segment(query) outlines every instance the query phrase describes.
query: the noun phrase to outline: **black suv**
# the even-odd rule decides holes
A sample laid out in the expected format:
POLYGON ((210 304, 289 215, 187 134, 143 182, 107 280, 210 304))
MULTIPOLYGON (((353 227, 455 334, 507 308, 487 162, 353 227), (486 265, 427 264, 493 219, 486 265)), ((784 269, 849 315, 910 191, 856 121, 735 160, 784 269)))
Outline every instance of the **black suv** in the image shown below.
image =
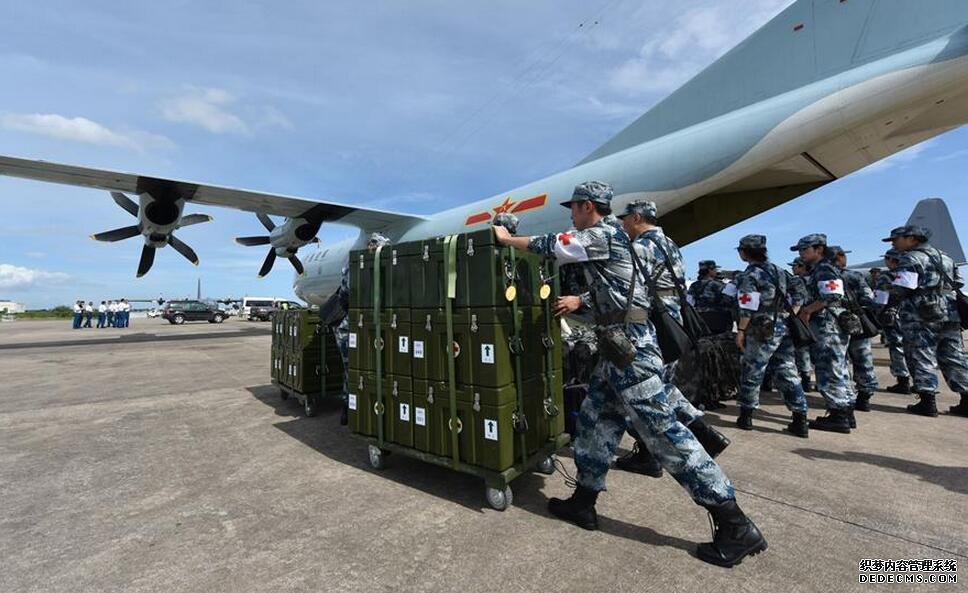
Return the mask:
POLYGON ((177 301, 169 302, 165 307, 161 316, 172 324, 182 324, 188 321, 207 321, 210 323, 222 323, 227 314, 216 307, 197 300, 190 300, 188 301, 177 301))
POLYGON ((303 308, 300 304, 290 301, 275 301, 267 305, 255 305, 251 306, 248 318, 250 320, 269 321, 274 312, 282 310, 293 310, 303 308))

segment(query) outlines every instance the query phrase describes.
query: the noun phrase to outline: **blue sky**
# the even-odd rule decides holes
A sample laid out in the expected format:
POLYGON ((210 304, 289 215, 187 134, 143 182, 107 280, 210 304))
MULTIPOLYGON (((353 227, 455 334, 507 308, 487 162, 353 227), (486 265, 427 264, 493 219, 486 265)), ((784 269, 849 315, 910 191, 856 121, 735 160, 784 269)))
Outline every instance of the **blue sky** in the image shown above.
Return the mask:
MULTIPOLYGON (((503 191, 571 166, 790 3, 786 0, 749 0, 739 12, 729 0, 674 3, 657 0, 620 0, 463 3, 413 0, 406 2, 78 2, 6 3, 0 21, 0 153, 428 214, 503 191)), ((0 296, 40 307, 87 299, 188 296, 201 276, 205 295, 291 295, 292 274, 282 261, 267 279, 255 278, 265 249, 238 247, 231 238, 263 231, 253 214, 191 206, 188 211, 214 214, 215 222, 181 230, 178 235, 198 251, 202 264, 196 269, 170 249, 161 250, 148 277, 135 279, 140 239, 109 245, 90 241, 88 235, 133 222, 104 192, 0 178, 0 296)), ((858 262, 882 253, 881 233, 904 222, 917 199, 944 196, 957 225, 968 217, 963 169, 968 160, 968 132, 956 131, 685 248, 691 271, 698 259, 715 258, 728 267, 739 267, 733 248, 743 233, 764 232, 778 257, 788 262, 786 247, 804 233, 822 231, 852 250, 858 262)), ((325 225, 320 235, 325 243, 350 235, 349 229, 325 225)))

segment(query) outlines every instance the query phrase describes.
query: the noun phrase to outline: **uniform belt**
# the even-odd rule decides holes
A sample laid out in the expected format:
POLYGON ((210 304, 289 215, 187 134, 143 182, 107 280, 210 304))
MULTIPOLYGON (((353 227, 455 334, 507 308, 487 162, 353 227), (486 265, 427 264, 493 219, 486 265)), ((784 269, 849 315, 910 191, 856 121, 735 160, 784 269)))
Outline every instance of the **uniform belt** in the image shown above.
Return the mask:
POLYGON ((648 320, 648 316, 649 310, 644 308, 640 308, 634 307, 627 314, 625 319, 627 323, 644 323, 648 320))

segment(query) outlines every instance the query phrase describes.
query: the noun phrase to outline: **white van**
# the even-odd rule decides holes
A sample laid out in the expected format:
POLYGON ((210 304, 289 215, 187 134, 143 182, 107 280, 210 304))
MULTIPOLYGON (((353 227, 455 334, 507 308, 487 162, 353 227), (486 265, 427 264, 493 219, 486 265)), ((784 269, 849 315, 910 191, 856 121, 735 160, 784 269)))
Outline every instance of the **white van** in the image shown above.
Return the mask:
POLYGON ((242 301, 242 318, 250 321, 254 318, 251 315, 251 311, 253 307, 272 308, 274 303, 280 300, 276 297, 255 297, 245 296, 242 301))

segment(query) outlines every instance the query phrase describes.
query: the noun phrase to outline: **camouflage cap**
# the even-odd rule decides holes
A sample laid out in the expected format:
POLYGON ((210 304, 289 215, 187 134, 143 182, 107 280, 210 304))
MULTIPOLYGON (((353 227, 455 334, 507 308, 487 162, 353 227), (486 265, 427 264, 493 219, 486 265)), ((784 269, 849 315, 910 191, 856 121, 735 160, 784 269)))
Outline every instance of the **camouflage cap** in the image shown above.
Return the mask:
POLYGON ((632 214, 637 214, 644 218, 648 218, 657 219, 657 207, 655 202, 647 200, 637 200, 627 204, 623 213, 617 215, 619 219, 632 214))
POLYGON ((898 250, 893 248, 886 251, 883 255, 883 259, 888 259, 899 260, 901 256, 901 252, 898 250))
POLYGON ((718 266, 715 260, 701 260, 698 264, 699 270, 701 271, 713 269, 718 269, 718 266))
POLYGON ((752 249, 761 249, 766 248, 767 243, 767 239, 764 235, 751 234, 745 236, 740 239, 737 249, 749 248, 752 249))
POLYGON ((917 225, 905 225, 892 229, 889 237, 882 239, 883 242, 889 242, 898 237, 908 237, 912 236, 921 238, 926 241, 930 239, 932 234, 930 229, 917 225))
POLYGON ((390 240, 385 236, 377 232, 375 232, 370 235, 368 242, 368 245, 378 245, 385 246, 389 244, 390 240))
POLYGON ((871 268, 870 268, 869 272, 873 273, 874 272, 880 273, 882 271, 881 268, 877 267, 873 267, 871 268))
POLYGON ((791 251, 798 251, 804 248, 820 245, 825 246, 827 245, 827 236, 822 233, 811 233, 799 239, 798 243, 790 248, 791 251))
POLYGON ((904 235, 905 225, 900 227, 896 227, 890 231, 890 235, 887 237, 882 239, 883 242, 891 242, 894 238, 903 237, 904 235))
POLYGON ((567 208, 574 202, 589 201, 607 206, 611 206, 611 201, 613 197, 613 189, 611 185, 607 183, 598 181, 589 181, 577 185, 574 189, 573 194, 571 199, 560 204, 567 208))
POLYGON ((806 265, 804 261, 801 257, 797 256, 793 261, 786 264, 792 267, 802 266, 806 265))
POLYGON ((828 254, 833 257, 840 255, 845 255, 852 252, 850 251, 845 251, 841 246, 837 245, 828 245, 827 250, 828 254))
POLYGON ((518 217, 510 213, 500 213, 495 218, 493 222, 494 226, 503 226, 512 234, 516 234, 519 222, 518 217))

